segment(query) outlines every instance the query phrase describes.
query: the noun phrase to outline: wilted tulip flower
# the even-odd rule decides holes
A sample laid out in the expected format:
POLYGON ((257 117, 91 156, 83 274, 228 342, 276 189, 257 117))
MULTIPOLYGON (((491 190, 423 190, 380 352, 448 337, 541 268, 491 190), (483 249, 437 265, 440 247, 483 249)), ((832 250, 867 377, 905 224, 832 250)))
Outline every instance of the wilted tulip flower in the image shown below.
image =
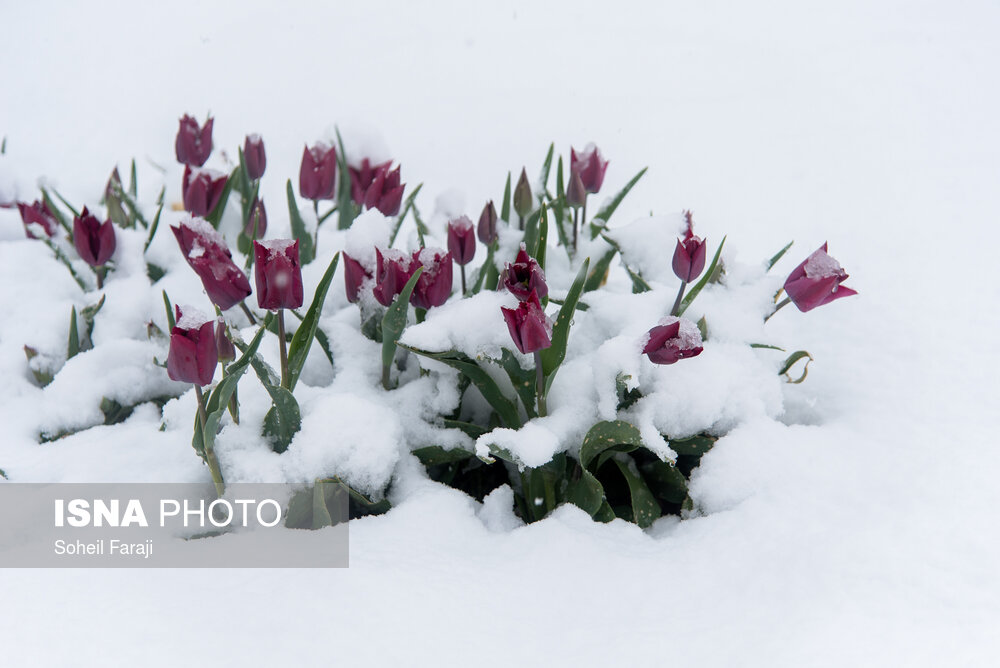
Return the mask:
POLYGON ((253 245, 254 249, 255 279, 259 308, 273 310, 299 308, 303 303, 303 286, 299 254, 299 241, 290 239, 279 239, 266 241, 255 241, 253 245))
POLYGON ((251 288, 247 277, 235 264, 222 236, 209 223, 199 218, 183 220, 179 226, 171 228, 186 260, 201 280, 210 300, 222 310, 226 310, 240 303, 251 294, 251 288))
POLYGON ((551 346, 551 325, 540 304, 537 294, 532 290, 525 300, 521 301, 515 309, 500 307, 515 345, 521 353, 530 354, 551 346))
POLYGON ((209 117, 203 127, 199 127, 198 122, 192 117, 186 114, 180 119, 180 124, 175 143, 176 159, 181 163, 193 167, 200 167, 205 164, 212 151, 212 132, 214 119, 209 117))
POLYGON ((522 301, 527 299, 534 292, 540 298, 544 298, 548 293, 544 272, 535 259, 529 256, 523 243, 513 263, 508 263, 501 274, 499 284, 504 287, 522 301))
POLYGON ((487 202, 483 209, 478 222, 477 235, 480 241, 488 246, 498 239, 497 228, 497 224, 498 216, 492 200, 487 202))
POLYGON ((227 335, 225 323, 220 319, 216 327, 216 347, 219 361, 230 361, 235 359, 235 346, 227 335))
POLYGON ((246 136, 243 152, 248 177, 252 180, 257 180, 261 178, 266 168, 266 154, 264 145, 261 137, 256 134, 246 136))
POLYGON ((336 195, 336 178, 337 156, 334 148, 322 142, 318 142, 311 148, 305 147, 300 168, 299 187, 301 196, 314 201, 335 199, 336 195))
POLYGON ((185 168, 182 186, 183 203, 185 210, 195 216, 204 217, 209 215, 218 205, 226 185, 228 178, 226 174, 213 170, 188 167, 185 168))
POLYGON ((58 223, 54 215, 45 202, 41 200, 37 200, 31 204, 18 202, 17 206, 28 238, 39 238, 40 233, 50 237, 54 236, 58 227, 58 223))
POLYGON ((349 303, 355 303, 359 300, 361 288, 366 281, 373 278, 371 271, 358 261, 344 252, 342 256, 344 262, 346 295, 349 303))
POLYGON ((643 351, 653 363, 663 365, 673 364, 681 359, 697 356, 703 351, 701 335, 696 325, 689 320, 671 316, 662 320, 660 324, 649 330, 643 351))
POLYGON ((384 306, 390 306, 393 300, 402 290, 419 265, 412 257, 400 251, 393 249, 387 249, 384 254, 380 249, 376 248, 377 265, 373 293, 376 299, 384 306))
POLYGON ((167 367, 168 376, 173 380, 193 384, 200 387, 211 383, 219 359, 214 322, 202 313, 193 308, 176 306, 176 323, 171 331, 167 367))
MULTIPOLYGON (((81 215, 74 218, 73 235, 74 244, 80 257, 92 267, 99 268, 106 264, 113 254, 116 248, 116 237, 113 224, 109 219, 102 223, 84 207, 81 215)), ((98 273, 99 288, 102 281, 101 273, 98 273)))
POLYGON ((377 175, 381 171, 387 171, 391 164, 391 160, 374 166, 371 164, 368 158, 364 158, 358 167, 349 167, 351 179, 351 192, 353 203, 359 207, 364 206, 365 200, 365 194, 377 175))
POLYGON ((575 172, 579 175, 586 192, 593 194, 599 192, 603 182, 608 163, 601 155, 599 149, 591 142, 580 154, 571 148, 571 173, 575 172))
POLYGON ((244 234, 247 238, 256 240, 264 237, 267 229, 267 215, 263 200, 258 198, 253 204, 250 210, 249 218, 244 229, 244 234))
POLYGON ((827 253, 827 243, 825 243, 790 273, 784 284, 784 289, 792 303, 794 303, 800 311, 805 312, 840 298, 858 294, 855 290, 840 284, 849 277, 837 261, 827 253))
POLYGON ((520 222, 519 228, 523 229, 524 225, 524 219, 533 210, 532 193, 525 169, 523 168, 515 188, 513 195, 513 204, 515 212, 519 215, 520 222))
POLYGON ((448 222, 448 249, 455 262, 460 265, 466 265, 474 258, 476 249, 476 242, 474 229, 471 220, 466 216, 461 216, 448 222))
POLYGON ((387 167, 376 170, 375 176, 365 193, 364 206, 369 209, 375 208, 387 216, 394 216, 399 213, 405 184, 401 184, 400 166, 390 172, 387 167))
POLYGON ((672 267, 675 274, 680 280, 686 283, 691 282, 699 276, 704 269, 706 261, 706 244, 704 240, 693 234, 693 226, 692 215, 691 211, 685 211, 686 229, 683 239, 678 239, 673 255, 672 267))
POLYGON ((413 270, 422 265, 424 269, 417 281, 411 294, 410 303, 416 307, 426 309, 443 305, 447 300, 451 293, 453 278, 452 255, 442 249, 430 248, 423 248, 413 254, 414 263, 413 270))

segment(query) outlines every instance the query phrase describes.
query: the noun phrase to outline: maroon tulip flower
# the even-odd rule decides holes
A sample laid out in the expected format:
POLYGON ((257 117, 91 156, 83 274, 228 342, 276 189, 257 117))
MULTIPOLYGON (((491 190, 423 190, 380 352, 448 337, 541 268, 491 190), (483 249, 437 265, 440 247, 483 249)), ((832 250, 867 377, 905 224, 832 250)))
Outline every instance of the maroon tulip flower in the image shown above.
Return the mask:
POLYGON ((334 148, 322 142, 318 142, 311 148, 305 147, 300 168, 299 187, 301 196, 314 201, 323 200, 330 200, 336 198, 336 178, 337 156, 334 148))
POLYGON ((369 188, 380 171, 388 171, 391 164, 391 160, 377 165, 372 165, 368 158, 364 158, 361 162, 359 167, 349 167, 351 179, 351 192, 353 203, 359 207, 364 206, 365 200, 365 196, 369 188))
POLYGON ((267 228, 267 214, 263 199, 257 199, 251 207, 249 217, 244 229, 244 235, 249 239, 260 239, 265 236, 267 228), (256 232, 254 235, 254 229, 256 225, 256 232))
POLYGON ((198 218, 183 220, 178 227, 170 226, 188 263, 199 277, 211 301, 222 310, 226 310, 238 304, 251 294, 251 288, 247 276, 235 264, 222 236, 207 222, 198 218))
POLYGON ((373 293, 376 299, 384 306, 389 306, 393 300, 402 290, 407 282, 419 265, 411 256, 394 249, 387 249, 384 255, 381 250, 376 248, 377 265, 373 293))
POLYGON ((198 122, 192 117, 186 114, 180 119, 180 124, 175 143, 176 159, 181 163, 191 167, 200 167, 204 165, 212 151, 212 134, 214 119, 209 117, 203 127, 199 127, 198 122))
POLYGON ((849 276, 837 261, 827 253, 827 243, 825 243, 790 273, 784 284, 784 289, 790 299, 800 311, 806 312, 840 298, 858 294, 855 290, 841 285, 849 276))
POLYGON ((213 170, 189 167, 185 168, 182 186, 183 203, 185 210, 195 216, 204 217, 209 215, 218 205, 223 193, 228 178, 226 174, 213 170))
POLYGON ((345 286, 347 298, 350 303, 354 303, 358 302, 363 284, 373 278, 372 272, 364 265, 350 256, 346 252, 341 254, 344 260, 345 278, 345 286))
POLYGON ((500 277, 499 285, 503 286, 520 300, 526 300, 533 292, 540 298, 544 298, 548 293, 544 272, 535 259, 529 256, 523 242, 514 262, 507 264, 500 277))
POLYGON ((216 327, 216 347, 219 361, 230 361, 235 359, 235 349, 234 345, 227 334, 225 323, 220 319, 216 327))
POLYGON ((390 172, 387 167, 376 171, 375 176, 365 193, 364 205, 369 209, 375 208, 387 216, 396 216, 399 212, 405 185, 401 183, 400 166, 390 172))
POLYGON ((498 239, 497 228, 497 224, 498 216, 492 199, 485 205, 478 222, 477 235, 480 241, 484 244, 488 246, 498 239))
POLYGON ((299 254, 299 240, 280 239, 254 242, 255 278, 259 308, 272 310, 299 308, 303 303, 303 286, 299 254))
POLYGON ((502 312, 513 340, 519 351, 524 354, 531 354, 551 346, 551 325, 540 304, 537 294, 532 290, 526 299, 520 302, 516 309, 501 307, 502 312))
POLYGON ((677 241, 672 261, 673 271, 680 280, 686 283, 690 283, 700 275, 704 269, 706 261, 706 244, 704 240, 693 234, 693 226, 692 215, 691 211, 685 211, 686 230, 683 238, 677 241))
POLYGON ((176 306, 176 323, 171 331, 167 367, 168 375, 172 380, 189 383, 199 386, 204 386, 211 383, 219 359, 214 322, 193 308, 185 307, 183 314, 181 308, 176 306))
POLYGON ((80 216, 74 218, 73 235, 74 244, 80 257, 92 267, 101 267, 106 264, 113 254, 116 248, 116 237, 113 224, 109 219, 102 223, 84 207, 80 216))
POLYGON ((529 215, 533 208, 533 200, 531 187, 525 169, 523 168, 514 190, 513 197, 513 203, 514 209, 521 220, 521 227, 523 230, 523 219, 529 215))
POLYGON ((42 233, 51 238, 57 231, 58 223, 54 215, 45 202, 37 200, 31 204, 19 202, 17 204, 25 229, 26 234, 28 238, 40 238, 38 233, 42 233))
POLYGON ((423 248, 413 254, 414 272, 418 266, 423 266, 423 271, 417 281, 411 294, 410 303, 416 307, 426 309, 443 305, 451 295, 453 280, 452 255, 442 249, 430 248, 423 248))
POLYGON ((469 263, 474 258, 476 250, 476 239, 473 224, 467 216, 462 216, 448 222, 448 249, 456 264, 463 266, 469 263))
POLYGON ((569 183, 566 192, 566 200, 570 207, 579 208, 583 206, 586 202, 587 193, 580 176, 577 172, 571 170, 569 183))
POLYGON ((601 155, 599 149, 593 144, 589 144, 581 153, 577 153, 571 147, 571 173, 575 172, 579 175, 586 192, 593 194, 599 192, 603 182, 608 163, 601 155))
POLYGON ((261 178, 266 168, 266 154, 264 145, 261 137, 256 134, 251 134, 246 137, 243 151, 246 168, 248 176, 251 180, 257 180, 261 178))
POLYGON ((688 320, 674 317, 668 317, 648 332, 646 342, 642 352, 655 364, 664 365, 672 364, 681 359, 697 356, 703 351, 701 335, 695 324, 688 320))

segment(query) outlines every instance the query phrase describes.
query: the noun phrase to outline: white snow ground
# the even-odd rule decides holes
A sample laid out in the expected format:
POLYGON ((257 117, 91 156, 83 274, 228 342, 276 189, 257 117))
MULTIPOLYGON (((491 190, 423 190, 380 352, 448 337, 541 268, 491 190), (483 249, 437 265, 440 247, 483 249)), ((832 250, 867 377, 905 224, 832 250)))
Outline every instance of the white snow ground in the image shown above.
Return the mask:
MULTIPOLYGON (((111 166, 138 154, 170 162, 177 116, 212 109, 218 145, 237 146, 245 132, 260 132, 268 146, 268 174, 295 175, 302 146, 334 123, 372 126, 384 134, 408 182, 424 181, 427 198, 458 187, 472 215, 487 197, 497 197, 506 170, 537 164, 552 139, 561 150, 593 140, 612 161, 607 183, 621 182, 645 164, 652 168, 615 218, 693 209, 702 235, 727 241, 745 262, 766 256, 794 237, 796 258, 827 240, 862 295, 801 315, 787 309, 768 323, 775 336, 792 338, 817 358, 806 383, 786 394, 787 425, 765 420, 740 426, 705 459, 693 490, 708 516, 682 522, 662 521, 646 534, 621 522, 600 526, 569 506, 537 525, 507 531, 491 502, 481 509, 456 491, 429 484, 410 489, 391 514, 351 525, 352 568, 339 571, 5 571, 0 574, 0 636, 5 665, 190 664, 223 666, 323 660, 405 665, 671 663, 682 665, 992 665, 1000 648, 1000 558, 995 346, 1000 288, 994 277, 1000 140, 995 79, 1000 11, 993 3, 764 3, 557 3, 545 6, 395 3, 279 8, 266 3, 79 4, 9 3, 0 44, 0 132, 9 138, 3 167, 30 196, 37 176, 53 179, 71 200, 100 190, 111 166)), ((30 472, 69 480, 103 451, 67 443, 67 465, 30 472)), ((57 282, 66 276, 45 275, 3 284, 3 299, 57 282)), ((280 220, 282 178, 266 179, 272 219, 280 220)), ((175 464, 178 477, 199 469, 193 456, 175 464)))

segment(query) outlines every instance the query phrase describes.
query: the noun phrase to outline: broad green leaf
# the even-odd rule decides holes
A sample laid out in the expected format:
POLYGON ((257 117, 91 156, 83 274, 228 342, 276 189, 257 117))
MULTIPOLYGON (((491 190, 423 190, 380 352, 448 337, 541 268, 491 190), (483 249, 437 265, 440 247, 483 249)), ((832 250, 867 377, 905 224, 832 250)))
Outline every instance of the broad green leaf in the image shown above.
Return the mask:
POLYGON ((613 521, 616 517, 615 513, 607 501, 605 499, 602 503, 600 508, 597 513, 593 515, 594 520, 603 523, 607 523, 613 521))
POLYGON ((41 387, 49 386, 54 378, 52 372, 46 369, 39 369, 32 365, 32 360, 39 356, 38 351, 30 346, 26 345, 23 348, 29 368, 37 384, 41 387))
POLYGON ((796 384, 802 383, 807 377, 809 363, 815 359, 806 351, 800 350, 791 354, 783 363, 781 368, 777 374, 784 375, 789 383, 796 384), (801 376, 794 380, 788 373, 795 363, 804 358, 808 358, 803 368, 801 376))
POLYGON ((668 439, 668 443, 671 449, 680 456, 693 456, 700 457, 709 451, 714 445, 718 438, 704 434, 699 434, 697 435, 683 439, 668 439))
POLYGON ((600 511, 605 501, 604 489, 596 477, 585 468, 581 468, 581 477, 569 483, 567 494, 567 501, 581 508, 593 517, 600 511))
POLYGON ((684 500, 688 496, 686 479, 676 467, 666 462, 657 459, 643 464, 639 467, 641 474, 648 488, 658 499, 671 504, 682 504, 684 500))
POLYGON ((218 229, 223 214, 227 205, 229 197, 236 181, 239 177, 238 172, 238 167, 228 177, 219 200, 214 209, 205 218, 214 228, 218 229))
POLYGON ((795 241, 791 241, 773 256, 769 260, 767 264, 767 271, 770 271, 773 267, 787 252, 791 248, 795 241))
POLYGON ((474 453, 459 447, 458 448, 446 449, 440 446, 428 446, 411 451, 425 467, 452 463, 469 459, 475 457, 474 453))
POLYGON ((616 194, 598 210, 591 223, 591 238, 594 239, 602 230, 606 228, 608 222, 615 211, 631 190, 647 171, 648 167, 644 167, 616 194))
POLYGON ((233 341, 240 349, 242 353, 241 357, 227 366, 227 372, 206 401, 206 410, 211 413, 224 411, 240 379, 255 358, 257 351, 269 324, 274 318, 274 313, 268 313, 263 323, 248 345, 238 341, 233 341))
POLYGON ((80 350, 85 351, 93 348, 92 337, 96 316, 105 303, 106 295, 102 295, 98 303, 90 305, 81 310, 80 314, 84 325, 81 338, 80 350))
POLYGON ((288 349, 288 389, 293 391, 303 368, 312 342, 316 335, 318 323, 327 294, 338 264, 340 253, 335 255, 319 283, 310 306, 294 335, 288 349))
POLYGON ((642 439, 639 430, 634 426, 624 421, 617 420, 613 421, 603 421, 596 424, 588 431, 580 450, 580 463, 585 468, 589 468, 593 460, 600 454, 608 450, 612 450, 620 452, 630 452, 638 447, 642 446, 642 439))
POLYGON ((71 307, 71 316, 69 329, 67 353, 67 360, 71 359, 80 352, 80 341, 78 332, 76 311, 75 307, 71 307))
POLYGON ((511 174, 509 171, 508 173, 505 186, 500 218, 505 221, 510 222, 511 204, 511 174))
POLYGON ((625 478, 629 488, 634 522, 642 528, 648 528, 662 513, 660 506, 656 499, 635 467, 634 463, 630 458, 626 461, 616 458, 614 461, 625 478))
POLYGON ((264 387, 270 395, 272 400, 272 406, 265 416, 263 424, 263 436, 269 440, 273 451, 279 453, 286 451, 294 436, 301 427, 301 418, 299 406, 291 392, 279 385, 268 385, 264 387))
POLYGON ((693 287, 689 290, 682 300, 677 315, 678 317, 683 314, 690 305, 709 281, 719 262, 722 250, 726 241, 726 237, 724 237, 717 250, 710 265, 700 281, 693 287))
POLYGON ((603 256, 602 256, 594 266, 593 271, 587 276, 583 291, 588 292, 599 289, 605 282, 609 271, 611 262, 617 253, 617 250, 614 246, 603 256))
POLYGON ((523 369, 511 351, 504 349, 499 364, 506 372, 530 419, 538 416, 535 410, 536 391, 535 386, 535 371, 523 369))
POLYGON ((552 345, 548 348, 541 351, 541 358, 543 366, 543 372, 546 377, 546 389, 559 366, 565 358, 570 327, 572 322, 577 303, 582 293, 589 266, 589 257, 583 263, 570 289, 553 326, 551 339, 552 345))
POLYGON ((388 391, 389 372, 395 356, 398 340, 406 326, 409 300, 413 290, 419 278, 423 271, 423 267, 419 267, 407 282, 401 292, 387 309, 382 321, 382 349, 383 385, 388 391))
POLYGON ((312 237, 308 232, 304 221, 301 216, 296 200, 291 180, 286 180, 286 192, 292 236, 299 241, 300 260, 302 265, 310 263, 315 257, 315 245, 312 237))
POLYGON ((458 429, 462 431, 472 438, 476 439, 487 432, 488 430, 478 425, 473 424, 456 420, 447 419, 443 419, 442 423, 444 427, 458 429))
POLYGON ((708 341, 708 327, 706 318, 704 315, 697 321, 696 325, 703 341, 708 341))

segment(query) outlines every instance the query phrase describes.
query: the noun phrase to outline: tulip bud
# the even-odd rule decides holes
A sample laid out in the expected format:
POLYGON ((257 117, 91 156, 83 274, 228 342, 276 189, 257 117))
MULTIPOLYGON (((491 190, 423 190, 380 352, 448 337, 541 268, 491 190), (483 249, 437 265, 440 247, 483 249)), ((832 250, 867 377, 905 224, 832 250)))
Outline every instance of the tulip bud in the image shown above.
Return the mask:
POLYGON ((477 235, 480 241, 484 244, 488 246, 495 242, 498 238, 497 229, 497 224, 498 216, 494 204, 492 200, 487 202, 483 209, 478 222, 477 235))
POLYGON ((365 193, 364 206, 369 209, 375 208, 387 216, 394 216, 398 214, 401 206, 402 196, 406 184, 400 184, 400 166, 389 173, 387 164, 376 170, 374 178, 365 193))
POLYGON ((579 154, 571 148, 570 171, 578 174, 587 193, 593 194, 598 192, 602 186, 608 163, 601 155, 599 150, 592 142, 579 154))
POLYGON ((214 119, 209 116, 203 128, 199 127, 198 122, 192 117, 186 114, 180 119, 180 124, 175 143, 176 158, 180 163, 193 167, 201 167, 207 160, 212 151, 212 132, 214 119))
POLYGON ((452 255, 442 249, 430 248, 423 248, 413 254, 414 270, 421 265, 424 269, 417 281, 410 298, 410 303, 416 307, 426 309, 443 305, 451 294, 453 279, 452 255))
POLYGON ((529 256, 526 250, 525 244, 522 243, 519 251, 513 263, 508 263, 500 276, 499 285, 504 287, 522 301, 528 299, 531 294, 535 294, 540 298, 544 298, 548 293, 544 272, 535 259, 529 256))
POLYGON ((350 303, 355 303, 359 300, 361 288, 366 281, 372 279, 372 275, 371 271, 359 262, 344 252, 342 256, 344 262, 345 276, 345 286, 347 298, 350 303))
POLYGON ((40 238, 41 234, 51 237, 55 235, 58 225, 56 218, 45 202, 41 200, 37 200, 29 205, 18 201, 17 205, 28 238, 40 238))
POLYGON ((476 250, 476 241, 472 222, 466 215, 448 222, 448 249, 456 264, 464 266, 474 258, 476 250))
POLYGON ((102 223, 84 207, 81 215, 74 218, 73 235, 74 244, 80 257, 92 267, 100 267, 106 264, 113 254, 116 248, 116 237, 113 224, 109 219, 102 223))
POLYGON ((670 316, 647 332, 647 338, 642 352, 655 364, 664 365, 672 364, 681 359, 697 356, 703 351, 701 335, 696 325, 689 320, 670 316))
POLYGON ((692 215, 691 211, 685 211, 686 229, 683 239, 678 239, 674 252, 672 262, 672 267, 675 274, 682 282, 689 283, 696 279, 704 269, 706 261, 706 244, 704 240, 693 234, 693 226, 692 215))
POLYGON ((227 333, 225 323, 220 319, 216 327, 216 347, 219 361, 230 361, 235 359, 235 348, 227 333))
POLYGON ((825 243, 790 273, 784 284, 784 289, 790 299, 803 313, 840 298, 858 294, 854 290, 840 284, 849 277, 839 263, 827 253, 827 243, 825 243))
POLYGON ((373 289, 374 297, 384 306, 389 306, 393 300, 402 290, 419 265, 411 256, 394 249, 387 249, 384 254, 376 247, 376 255, 377 263, 375 279, 376 284, 373 289))
POLYGON ((204 217, 209 215, 218 205, 226 185, 228 178, 226 174, 213 170, 189 167, 185 168, 182 186, 183 203, 185 210, 195 216, 204 217))
POLYGON ((176 310, 176 323, 170 334, 170 343, 167 364, 168 376, 173 380, 203 386, 211 383, 219 357, 213 321, 196 309, 189 307, 182 309, 178 306, 176 310))
POLYGON ((391 160, 377 165, 371 165, 369 158, 364 158, 361 162, 359 167, 349 167, 349 171, 351 176, 351 192, 353 203, 359 207, 364 206, 366 193, 379 171, 388 170, 391 164, 391 160))
POLYGON ((336 195, 336 178, 337 156, 334 148, 322 142, 318 142, 311 148, 304 149, 300 170, 299 181, 300 196, 314 201, 335 199, 336 195))
POLYGON ((266 154, 264 145, 261 137, 256 134, 251 134, 246 137, 243 151, 247 174, 250 180, 257 180, 261 178, 266 168, 266 154))
POLYGON ((567 203, 570 207, 577 208, 581 207, 585 204, 587 193, 579 174, 571 169, 569 182, 566 194, 566 199, 567 203))
POLYGON ((247 277, 235 264, 222 236, 208 223, 199 217, 182 221, 179 226, 171 228, 188 263, 199 277, 210 300, 222 310, 226 310, 238 304, 251 294, 251 288, 247 277))
POLYGON ((244 229, 244 234, 247 238, 256 240, 264 237, 267 229, 267 215, 263 200, 258 198, 251 207, 249 217, 244 229))
POLYGON ((298 308, 303 304, 303 286, 299 254, 299 241, 290 239, 279 239, 266 241, 254 241, 255 279, 259 307, 263 309, 275 310, 287 308, 291 309, 298 308))
POLYGON ((532 193, 525 169, 523 169, 514 190, 513 197, 513 204, 515 212, 523 219, 529 215, 533 208, 532 193))
POLYGON ((516 309, 500 307, 506 322, 511 336, 518 350, 524 354, 530 354, 551 346, 552 327, 540 304, 537 294, 533 290, 527 298, 519 303, 516 309))

